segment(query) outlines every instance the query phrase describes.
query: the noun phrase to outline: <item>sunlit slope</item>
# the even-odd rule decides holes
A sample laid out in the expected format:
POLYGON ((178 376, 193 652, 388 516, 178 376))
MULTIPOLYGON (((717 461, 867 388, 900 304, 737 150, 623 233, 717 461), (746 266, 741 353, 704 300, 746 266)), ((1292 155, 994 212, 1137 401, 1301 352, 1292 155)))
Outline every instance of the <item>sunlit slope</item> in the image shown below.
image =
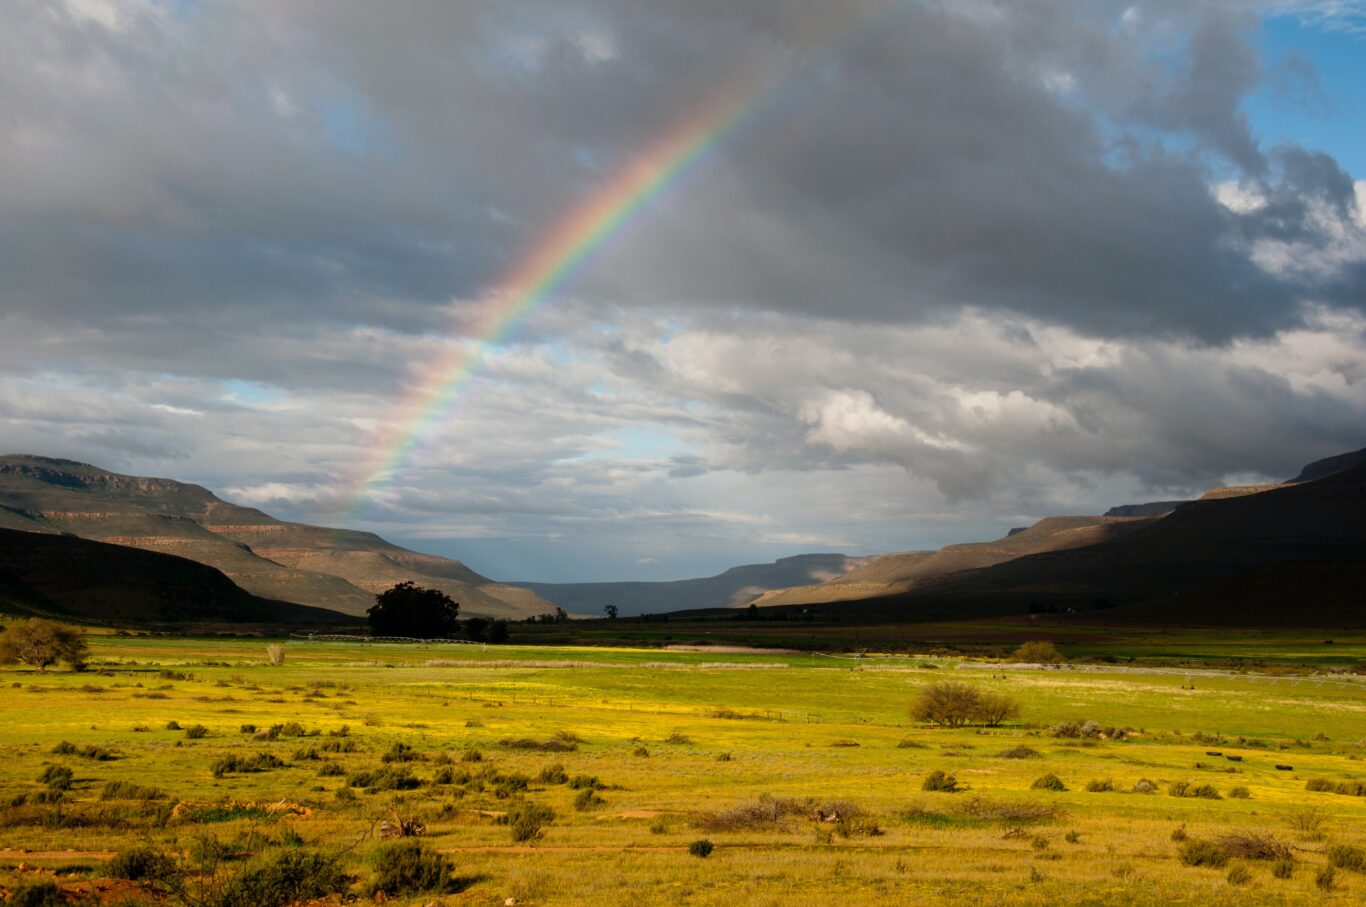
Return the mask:
POLYGON ((184 557, 217 568, 249 592, 263 597, 319 606, 358 616, 374 603, 374 593, 404 580, 442 589, 460 602, 465 614, 517 618, 553 610, 552 604, 484 578, 458 561, 411 552, 372 534, 282 522, 259 510, 225 502, 203 487, 167 479, 119 475, 87 464, 32 456, 0 456, 0 527, 42 532, 57 532, 184 557))

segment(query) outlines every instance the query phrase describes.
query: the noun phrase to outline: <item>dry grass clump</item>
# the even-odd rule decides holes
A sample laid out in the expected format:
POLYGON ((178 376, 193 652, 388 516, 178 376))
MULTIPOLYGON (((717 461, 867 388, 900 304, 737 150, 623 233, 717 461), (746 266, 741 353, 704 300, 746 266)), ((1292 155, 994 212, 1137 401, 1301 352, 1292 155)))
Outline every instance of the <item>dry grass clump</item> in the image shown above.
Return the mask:
POLYGON ((809 809, 807 802, 793 798, 777 798, 764 794, 754 801, 698 818, 694 824, 700 829, 717 832, 756 830, 767 830, 782 826, 787 819, 805 814, 809 809))
POLYGON ((1336 844, 1328 847, 1324 852, 1330 866, 1357 872, 1366 872, 1366 852, 1360 847, 1347 844, 1336 844))
POLYGON ((1168 794, 1174 797, 1220 800, 1222 796, 1214 786, 1209 784, 1194 785, 1187 781, 1177 781, 1168 786, 1168 794))
POLYGON ((1287 814, 1287 822, 1292 829, 1308 840, 1321 840, 1323 836, 1322 827, 1327 818, 1321 810, 1311 806, 1307 806, 1294 809, 1287 814))
POLYGON ((124 800, 147 801, 164 799, 166 795, 157 788, 139 785, 131 782, 123 781, 108 781, 101 790, 100 800, 124 800))
POLYGON ((1023 745, 1019 745, 1002 751, 997 755, 1002 758, 1013 759, 1020 759, 1041 758, 1042 754, 1038 751, 1030 747, 1023 745))
POLYGON ((1290 846, 1282 842, 1270 834, 1254 832, 1236 832, 1222 835, 1215 839, 1215 845, 1229 858, 1270 861, 1279 860, 1293 860, 1293 854, 1290 846))
POLYGON ((563 731, 559 731, 546 740, 540 741, 530 738, 503 738, 498 741, 500 746, 510 749, 549 752, 572 752, 578 750, 578 744, 583 741, 575 734, 563 731))
POLYGON ((959 813, 981 821, 996 823, 1011 826, 1019 826, 1042 823, 1055 820, 1066 814, 1059 807, 1049 804, 1028 802, 998 801, 980 797, 974 797, 958 806, 959 813))
POLYGON ((1324 778, 1312 778, 1306 781, 1305 791, 1326 792, 1349 796, 1366 796, 1366 783, 1359 781, 1334 782, 1324 778))

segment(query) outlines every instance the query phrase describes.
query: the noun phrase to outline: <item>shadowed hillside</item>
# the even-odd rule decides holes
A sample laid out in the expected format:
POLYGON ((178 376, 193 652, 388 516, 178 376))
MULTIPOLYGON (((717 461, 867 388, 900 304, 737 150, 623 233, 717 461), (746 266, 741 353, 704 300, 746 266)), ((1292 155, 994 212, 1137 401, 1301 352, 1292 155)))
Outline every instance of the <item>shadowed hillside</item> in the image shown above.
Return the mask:
POLYGON ((1047 517, 1029 528, 990 542, 949 545, 935 552, 913 552, 883 555, 872 559, 867 565, 818 586, 777 590, 761 596, 757 603, 761 606, 806 604, 874 598, 908 591, 936 577, 989 566, 1031 554, 1086 546, 1131 532, 1148 521, 1139 518, 1082 516, 1047 517))
POLYGON ((190 560, 124 546, 101 543, 68 536, 0 529, 0 609, 11 613, 66 617, 103 623, 156 624, 218 622, 307 623, 336 623, 346 619, 336 612, 259 598, 240 588, 218 570, 190 560))
POLYGON ((1366 467, 1365 463, 1308 483, 1277 486, 1264 492, 1189 502, 1168 516, 1137 527, 1123 536, 1082 548, 1029 555, 986 568, 938 577, 903 593, 865 601, 830 605, 818 612, 902 620, 1018 613, 1030 610, 1087 610, 1099 602, 1123 606, 1107 613, 1106 620, 1156 620, 1235 625, 1265 621, 1265 614, 1245 607, 1248 600, 1276 599, 1277 623, 1314 625, 1366 619, 1366 603, 1353 584, 1366 557, 1366 467), (1328 610, 1315 612, 1322 597, 1328 610))
POLYGON ((841 554, 809 554, 779 559, 774 563, 733 567, 716 576, 669 582, 619 582, 560 584, 527 582, 518 584, 569 610, 599 617, 607 605, 616 605, 621 616, 701 608, 742 608, 770 589, 824 582, 844 574, 868 562, 868 558, 851 557, 841 554))
POLYGON ((457 561, 408 551, 373 534, 282 522, 261 511, 223 501, 202 487, 166 479, 125 476, 73 461, 28 456, 0 456, 0 527, 36 532, 62 532, 96 540, 179 556, 215 567, 252 594, 267 598, 320 606, 359 616, 374 603, 374 593, 406 580, 444 591, 460 603, 465 615, 517 618, 553 611, 553 605, 524 590, 493 583, 457 561))

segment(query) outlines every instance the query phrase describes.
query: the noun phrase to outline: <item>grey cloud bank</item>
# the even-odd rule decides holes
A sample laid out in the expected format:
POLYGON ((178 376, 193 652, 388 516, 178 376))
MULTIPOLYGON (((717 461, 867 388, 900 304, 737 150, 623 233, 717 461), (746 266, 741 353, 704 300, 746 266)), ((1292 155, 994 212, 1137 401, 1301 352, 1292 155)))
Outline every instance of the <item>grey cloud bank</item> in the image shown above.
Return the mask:
POLYGON ((1301 104, 1316 104, 1312 57, 1279 64, 1258 54, 1254 34, 1279 15, 1327 28, 1355 28, 1351 6, 1227 3, 869 3, 685 2, 161 4, 136 0, 72 0, 7 8, 0 45, 0 439, 4 447, 197 480, 288 517, 355 522, 512 579, 569 580, 675 577, 806 550, 891 551, 988 536, 1045 513, 1099 511, 1123 499, 1182 496, 1235 475, 1288 476, 1307 460, 1361 446, 1366 404, 1366 189, 1327 150, 1263 142, 1244 102, 1261 85, 1294 83, 1301 104), (507 340, 490 349, 468 392, 394 482, 357 510, 357 471, 391 435, 397 409, 452 344, 471 343, 480 298, 582 200, 707 96, 757 80, 776 84, 692 174, 656 199, 507 340))

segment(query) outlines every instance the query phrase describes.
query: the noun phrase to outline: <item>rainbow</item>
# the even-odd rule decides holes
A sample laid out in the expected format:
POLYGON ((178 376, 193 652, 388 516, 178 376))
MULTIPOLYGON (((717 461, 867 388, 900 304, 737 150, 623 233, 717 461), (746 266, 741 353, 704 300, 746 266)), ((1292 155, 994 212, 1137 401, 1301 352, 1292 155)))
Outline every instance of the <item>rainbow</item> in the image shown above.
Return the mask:
POLYGON ((396 477, 424 439, 430 437, 477 373, 484 350, 503 341, 518 324, 576 274, 599 248, 620 231, 654 199, 687 174, 738 125, 762 89, 757 86, 747 91, 733 91, 707 102, 632 161, 578 207, 484 297, 483 331, 472 349, 466 345, 427 367, 426 376, 403 403, 396 433, 380 447, 385 456, 369 469, 354 498, 353 513, 366 504, 377 491, 396 477))
POLYGON ((802 73, 816 73, 826 54, 817 51, 845 44, 844 37, 882 34, 887 18, 911 7, 905 0, 889 0, 859 18, 836 39, 812 44, 779 78, 753 79, 747 86, 717 95, 686 116, 574 210, 481 299, 483 314, 480 335, 472 345, 464 345, 429 365, 406 399, 398 405, 401 415, 391 436, 376 448, 382 452, 358 483, 351 509, 352 517, 409 464, 422 440, 431 437, 465 391, 480 366, 484 351, 506 339, 513 329, 576 274, 599 248, 624 229, 647 205, 692 171, 715 149, 766 106, 764 99, 776 102, 785 94, 774 89, 781 86, 795 88, 802 73))

